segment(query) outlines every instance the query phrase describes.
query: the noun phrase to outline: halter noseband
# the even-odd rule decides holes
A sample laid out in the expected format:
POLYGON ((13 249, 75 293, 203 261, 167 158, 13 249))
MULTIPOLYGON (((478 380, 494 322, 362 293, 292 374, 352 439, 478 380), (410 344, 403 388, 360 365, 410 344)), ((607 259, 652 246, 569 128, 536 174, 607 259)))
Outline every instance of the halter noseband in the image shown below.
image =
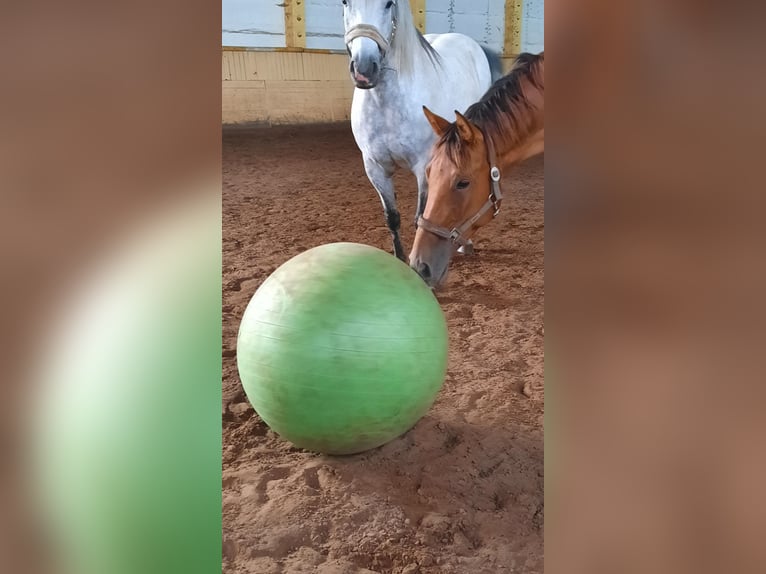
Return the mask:
POLYGON ((346 47, 355 39, 361 37, 365 37, 374 41, 378 46, 384 58, 389 50, 395 36, 397 28, 396 11, 397 5, 395 1, 392 6, 393 7, 392 26, 392 30, 390 38, 386 39, 381 33, 377 27, 364 23, 358 24, 350 28, 344 35, 344 40, 346 47))
POLYGON ((500 185, 501 173, 497 165, 494 145, 491 139, 482 131, 487 150, 490 172, 491 191, 489 197, 476 214, 458 226, 451 229, 437 225, 420 216, 418 220, 418 226, 431 233, 465 247, 469 240, 463 236, 466 232, 489 211, 493 209, 493 217, 497 216, 500 210, 500 203, 503 197, 500 185))

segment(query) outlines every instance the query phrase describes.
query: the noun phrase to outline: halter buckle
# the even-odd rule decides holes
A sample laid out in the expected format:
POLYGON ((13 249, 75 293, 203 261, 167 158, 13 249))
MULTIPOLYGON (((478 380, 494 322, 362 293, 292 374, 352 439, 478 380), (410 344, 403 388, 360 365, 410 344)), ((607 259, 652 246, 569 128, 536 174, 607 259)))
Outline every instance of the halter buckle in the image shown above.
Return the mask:
POLYGON ((501 178, 501 174, 499 168, 495 166, 492 166, 490 172, 490 176, 491 180, 495 182, 499 182, 501 178))
POLYGON ((493 218, 497 216, 499 214, 500 210, 500 206, 494 194, 495 193, 491 193, 489 197, 493 207, 493 218))

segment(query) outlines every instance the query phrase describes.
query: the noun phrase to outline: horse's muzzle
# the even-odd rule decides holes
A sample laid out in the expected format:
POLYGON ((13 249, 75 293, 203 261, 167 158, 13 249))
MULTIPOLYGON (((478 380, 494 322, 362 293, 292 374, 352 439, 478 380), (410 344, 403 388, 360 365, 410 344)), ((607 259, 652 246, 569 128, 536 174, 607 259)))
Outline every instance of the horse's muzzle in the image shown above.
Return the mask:
POLYGON ((350 75, 356 87, 362 89, 370 89, 375 87, 378 82, 380 72, 380 68, 377 62, 368 60, 362 63, 358 63, 352 59, 349 66, 350 75))
POLYGON ((352 78, 354 82, 355 87, 361 89, 370 89, 374 88, 376 84, 372 82, 368 79, 363 76, 359 75, 352 78))
POLYGON ((421 262, 412 265, 414 269, 425 281, 429 281, 431 278, 431 271, 430 267, 427 263, 421 262))
POLYGON ((418 256, 411 257, 410 262, 411 267, 424 281, 431 289, 438 289, 444 286, 446 281, 450 256, 448 251, 446 255, 439 249, 436 253, 429 257, 429 262, 418 256))

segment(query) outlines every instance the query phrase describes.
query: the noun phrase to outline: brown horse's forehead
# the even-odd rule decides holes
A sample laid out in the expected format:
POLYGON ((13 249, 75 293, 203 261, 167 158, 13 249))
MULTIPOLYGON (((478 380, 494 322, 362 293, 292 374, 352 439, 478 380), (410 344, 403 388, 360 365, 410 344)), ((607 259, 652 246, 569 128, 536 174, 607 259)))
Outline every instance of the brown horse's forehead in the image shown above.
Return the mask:
POLYGON ((458 168, 449 156, 445 147, 441 146, 435 150, 430 163, 430 167, 432 176, 436 174, 449 176, 455 173, 458 168))
POLYGON ((476 141, 469 144, 463 143, 459 145, 450 145, 450 143, 440 143, 434 151, 433 160, 439 159, 440 164, 438 168, 452 175, 468 175, 480 168, 482 163, 486 160, 486 148, 483 141, 476 141))

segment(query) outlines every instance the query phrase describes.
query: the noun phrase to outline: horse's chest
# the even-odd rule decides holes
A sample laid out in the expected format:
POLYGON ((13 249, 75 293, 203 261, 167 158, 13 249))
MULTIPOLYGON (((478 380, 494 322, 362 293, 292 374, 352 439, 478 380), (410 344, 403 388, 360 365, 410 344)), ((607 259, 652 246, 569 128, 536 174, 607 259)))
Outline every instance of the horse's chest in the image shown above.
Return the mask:
POLYGON ((381 153, 385 150, 390 154, 393 160, 400 164, 405 163, 410 164, 423 153, 425 147, 422 143, 420 137, 415 137, 415 134, 400 131, 398 134, 394 132, 381 135, 377 148, 381 153))
POLYGON ((371 98, 364 94, 359 97, 355 94, 352 110, 352 125, 357 142, 364 153, 376 158, 386 158, 400 165, 411 167, 419 162, 422 157, 428 153, 432 140, 432 133, 421 112, 418 116, 411 107, 405 104, 394 94, 390 94, 388 98, 371 98))

